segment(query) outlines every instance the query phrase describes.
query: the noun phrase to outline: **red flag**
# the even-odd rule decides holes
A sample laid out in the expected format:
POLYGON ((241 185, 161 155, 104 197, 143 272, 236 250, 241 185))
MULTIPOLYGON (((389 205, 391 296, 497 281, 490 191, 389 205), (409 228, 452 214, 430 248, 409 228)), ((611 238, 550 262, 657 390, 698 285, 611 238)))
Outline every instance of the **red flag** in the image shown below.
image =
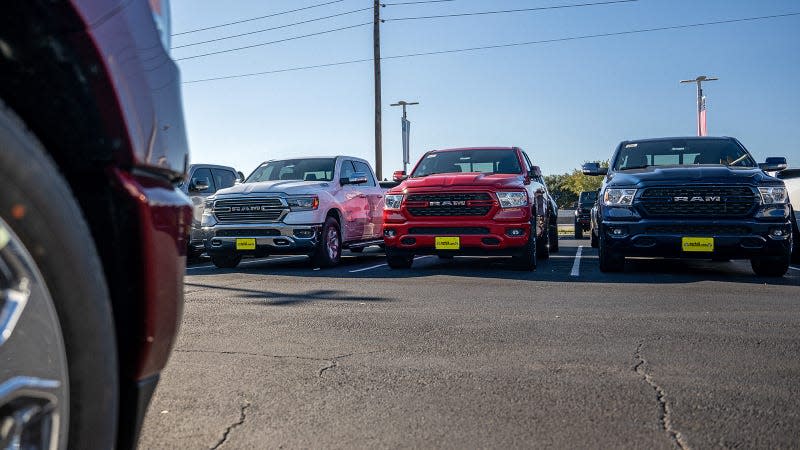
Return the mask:
POLYGON ((699 112, 698 131, 698 136, 707 136, 706 115, 706 102, 705 104, 706 97, 702 95, 700 102, 699 112))

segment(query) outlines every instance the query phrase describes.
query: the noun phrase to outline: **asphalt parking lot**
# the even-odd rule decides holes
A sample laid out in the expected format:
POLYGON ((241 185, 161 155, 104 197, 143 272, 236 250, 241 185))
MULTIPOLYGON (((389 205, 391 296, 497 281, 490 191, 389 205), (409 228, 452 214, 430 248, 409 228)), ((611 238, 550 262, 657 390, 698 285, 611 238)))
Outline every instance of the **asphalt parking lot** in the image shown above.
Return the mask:
POLYGON ((756 278, 745 261, 726 262, 635 260, 621 274, 600 274, 590 241, 561 240, 561 251, 532 273, 516 271, 500 258, 418 258, 410 270, 391 271, 377 251, 345 256, 339 268, 313 270, 305 257, 277 257, 245 261, 235 270, 216 269, 208 262, 197 262, 186 270, 184 319, 177 345, 152 401, 140 439, 140 448, 345 448, 362 447, 487 448, 529 447, 594 448, 706 448, 710 447, 787 448, 800 446, 800 266, 796 265, 781 279, 756 278))

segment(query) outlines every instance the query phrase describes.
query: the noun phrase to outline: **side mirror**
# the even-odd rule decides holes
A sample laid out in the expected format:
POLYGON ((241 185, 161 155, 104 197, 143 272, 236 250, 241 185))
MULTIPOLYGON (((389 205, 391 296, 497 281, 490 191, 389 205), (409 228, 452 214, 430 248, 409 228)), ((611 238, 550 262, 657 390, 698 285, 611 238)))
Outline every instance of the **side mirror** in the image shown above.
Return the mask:
POLYGON ((353 172, 349 178, 341 178, 339 183, 343 186, 348 185, 363 184, 368 181, 367 174, 363 172, 353 172))
POLYGON ((767 157, 765 163, 759 164, 759 168, 765 171, 771 171, 775 172, 785 170, 788 166, 787 161, 785 157, 767 157))
POLYGON ((533 165, 531 169, 531 175, 536 178, 538 178, 542 177, 542 172, 540 167, 533 165))
POLYGON ((401 182, 408 178, 408 177, 405 171, 398 170, 393 172, 393 181, 397 182, 401 182))
POLYGON ((240 171, 237 171, 237 174, 239 182, 244 182, 245 178, 244 174, 240 171))
POLYGON ((591 163, 585 163, 582 167, 582 174, 589 176, 595 176, 606 175, 609 169, 605 167, 600 167, 600 164, 596 162, 591 163))
POLYGON ((195 180, 195 182, 191 184, 190 183, 189 190, 191 192, 201 192, 205 191, 209 188, 209 184, 206 181, 202 180, 195 180))

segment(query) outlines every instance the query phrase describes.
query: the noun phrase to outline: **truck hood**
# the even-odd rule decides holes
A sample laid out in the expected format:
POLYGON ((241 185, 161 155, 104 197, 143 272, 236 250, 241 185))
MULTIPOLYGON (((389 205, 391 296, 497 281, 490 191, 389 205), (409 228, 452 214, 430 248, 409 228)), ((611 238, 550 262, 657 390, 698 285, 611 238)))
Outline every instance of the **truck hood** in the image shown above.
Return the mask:
POLYGON ((290 195, 298 195, 314 193, 325 189, 330 186, 330 182, 320 181, 284 180, 278 180, 274 181, 270 181, 247 183, 238 184, 231 187, 217 191, 215 196, 243 195, 273 193, 284 193, 290 195))
POLYGON ((430 188, 455 187, 463 187, 494 189, 521 189, 524 185, 524 176, 516 174, 494 174, 472 173, 451 173, 447 174, 436 174, 423 177, 406 179, 399 186, 392 188, 390 192, 402 192, 407 189, 412 190, 430 188))
POLYGON ((721 184, 738 184, 757 185, 765 182, 779 184, 779 180, 768 175, 758 168, 731 168, 724 166, 658 166, 611 173, 607 186, 634 186, 692 184, 704 183, 721 184))

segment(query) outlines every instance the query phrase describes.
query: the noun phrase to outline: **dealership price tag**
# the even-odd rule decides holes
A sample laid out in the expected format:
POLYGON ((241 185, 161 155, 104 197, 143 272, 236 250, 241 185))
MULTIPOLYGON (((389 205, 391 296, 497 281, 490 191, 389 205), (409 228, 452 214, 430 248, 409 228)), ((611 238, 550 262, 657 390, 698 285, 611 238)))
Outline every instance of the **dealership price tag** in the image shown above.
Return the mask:
POLYGON ((700 237, 682 237, 682 247, 683 251, 688 252, 714 252, 714 238, 700 237))
POLYGON ((256 238, 236 238, 236 250, 256 250, 256 238))
POLYGON ((435 237, 435 250, 456 250, 460 249, 460 237, 435 237))

